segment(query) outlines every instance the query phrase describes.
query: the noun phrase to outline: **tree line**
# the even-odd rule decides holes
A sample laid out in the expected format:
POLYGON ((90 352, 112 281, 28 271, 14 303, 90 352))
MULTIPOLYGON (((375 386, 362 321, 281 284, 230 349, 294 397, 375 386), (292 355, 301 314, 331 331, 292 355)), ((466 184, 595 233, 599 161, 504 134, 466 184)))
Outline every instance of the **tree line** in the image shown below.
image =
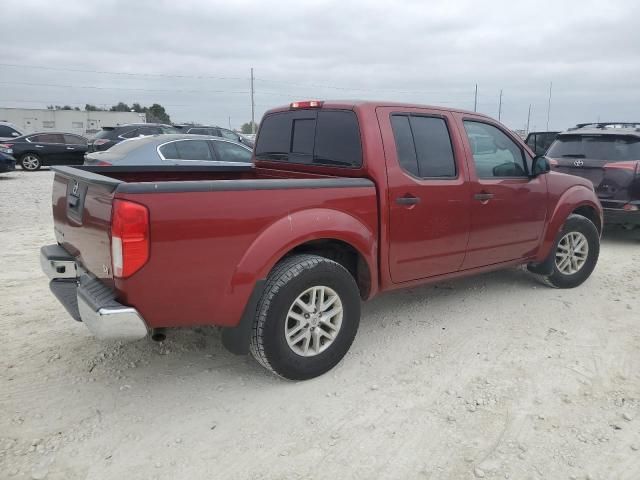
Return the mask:
MULTIPOLYGON (((144 113, 146 116, 147 122, 154 123, 163 123, 170 124, 171 120, 165 109, 162 105, 155 103, 149 107, 140 105, 140 103, 134 103, 130 106, 123 102, 118 102, 117 104, 107 108, 103 108, 90 104, 86 104, 83 110, 88 111, 101 111, 124 112, 129 112, 144 113)), ((78 107, 72 107, 68 105, 48 105, 46 109, 53 110, 70 110, 81 111, 82 109, 78 107)))
MULTIPOLYGON (((85 104, 84 108, 74 107, 67 105, 48 105, 46 109, 53 110, 98 111, 127 112, 145 113, 147 122, 152 123, 160 123, 171 124, 170 116, 162 105, 155 103, 148 107, 136 102, 130 106, 123 102, 119 102, 111 107, 101 107, 91 104, 85 104)), ((256 123, 252 126, 252 122, 248 122, 241 125, 241 133, 246 134, 250 134, 258 131, 258 124, 256 123)))

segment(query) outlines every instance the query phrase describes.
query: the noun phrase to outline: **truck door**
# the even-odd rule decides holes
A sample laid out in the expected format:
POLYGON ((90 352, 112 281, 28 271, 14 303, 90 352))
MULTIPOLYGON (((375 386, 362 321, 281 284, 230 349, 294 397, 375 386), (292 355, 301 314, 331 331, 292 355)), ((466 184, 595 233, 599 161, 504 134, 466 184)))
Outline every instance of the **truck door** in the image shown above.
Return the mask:
POLYGON ((547 194, 546 175, 533 178, 528 177, 530 159, 521 145, 517 142, 498 125, 483 119, 461 117, 468 151, 472 187, 471 200, 471 231, 463 270, 529 257, 534 253, 540 241, 546 216, 547 194))
POLYGON ((470 226, 469 200, 470 193, 463 147, 452 118, 448 113, 437 110, 409 108, 381 107, 376 110, 382 132, 388 180, 389 230, 389 261, 391 278, 394 284, 454 272, 461 268, 465 255, 470 226))

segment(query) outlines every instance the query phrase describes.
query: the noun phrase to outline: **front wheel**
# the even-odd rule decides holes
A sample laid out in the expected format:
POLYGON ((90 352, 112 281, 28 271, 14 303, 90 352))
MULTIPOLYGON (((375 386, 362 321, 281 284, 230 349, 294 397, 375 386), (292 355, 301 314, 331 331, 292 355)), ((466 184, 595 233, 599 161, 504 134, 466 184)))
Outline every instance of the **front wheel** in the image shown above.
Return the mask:
POLYGON ((358 287, 352 275, 340 263, 315 255, 304 254, 287 257, 277 265, 269 276, 261 299, 258 304, 257 315, 252 331, 250 346, 251 353, 258 362, 277 375, 292 380, 305 380, 321 375, 335 366, 345 355, 353 342, 359 325, 360 313, 360 299, 358 287))
POLYGON ((31 171, 35 171, 41 169, 41 161, 38 155, 33 153, 29 153, 22 156, 20 160, 20 163, 23 170, 31 171))
POLYGON ((592 273, 596 265, 599 256, 600 242, 600 236, 594 224, 588 219, 580 215, 573 214, 568 217, 559 234, 551 253, 553 257, 553 269, 551 275, 543 275, 543 280, 549 285, 556 288, 573 288, 583 283, 592 273))

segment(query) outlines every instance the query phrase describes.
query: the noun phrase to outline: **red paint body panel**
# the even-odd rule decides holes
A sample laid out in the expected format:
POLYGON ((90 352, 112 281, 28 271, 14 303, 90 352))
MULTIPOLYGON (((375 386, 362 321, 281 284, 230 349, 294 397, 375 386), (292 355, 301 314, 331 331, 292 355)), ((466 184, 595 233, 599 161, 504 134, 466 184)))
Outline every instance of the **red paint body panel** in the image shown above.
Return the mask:
POLYGON ((602 209, 588 180, 552 172, 532 179, 478 180, 462 119, 470 118, 494 124, 531 154, 523 142, 495 121, 478 114, 417 105, 364 102, 325 102, 323 108, 354 110, 358 118, 364 160, 362 167, 353 169, 259 161, 253 171, 232 173, 148 172, 113 173, 108 175, 136 186, 180 182, 185 191, 110 192, 106 187, 89 182, 82 222, 72 222, 65 210, 70 179, 56 173, 53 192, 55 225, 58 240, 86 269, 116 289, 118 300, 139 310, 150 327, 207 325, 236 326, 257 281, 265 278, 275 264, 295 247, 313 240, 332 239, 347 243, 357 251, 370 272, 371 284, 368 299, 380 292, 545 259, 566 217, 578 207, 591 206, 602 220, 602 209), (448 125, 457 168, 456 179, 416 179, 400 168, 389 116, 396 111, 443 117, 448 125), (148 207, 150 220, 150 255, 147 264, 128 279, 115 279, 103 267, 110 264, 110 226, 111 204, 114 197, 138 202, 148 207), (227 186, 241 180, 260 181, 272 179, 327 179, 352 177, 371 180, 363 186, 304 188, 187 190, 206 181, 227 186), (400 205, 395 200, 408 194, 421 197, 421 203, 412 206, 400 205), (494 193, 494 198, 485 204, 474 199, 474 194, 484 191, 494 193))
POLYGON ((127 279, 116 279, 119 301, 138 309, 151 326, 221 325, 231 326, 237 323, 257 279, 265 278, 275 263, 291 249, 308 241, 326 237, 341 240, 353 246, 363 255, 372 271, 377 271, 377 209, 375 188, 338 188, 334 189, 233 191, 154 194, 134 194, 118 196, 146 205, 150 212, 151 259, 139 272, 127 279))

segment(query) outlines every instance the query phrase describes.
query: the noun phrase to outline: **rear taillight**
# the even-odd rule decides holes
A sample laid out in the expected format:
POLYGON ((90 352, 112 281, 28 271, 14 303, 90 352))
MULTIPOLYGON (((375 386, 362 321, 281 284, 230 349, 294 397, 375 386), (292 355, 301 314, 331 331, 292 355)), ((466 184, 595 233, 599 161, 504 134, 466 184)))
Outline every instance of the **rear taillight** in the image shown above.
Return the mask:
POLYGON ((0 148, 4 148, 9 149, 13 147, 13 144, 9 143, 0 143, 0 148))
POLYGON ((95 146, 99 146, 107 143, 110 141, 107 139, 97 139, 93 141, 93 145, 95 146))
POLYGON ((94 164, 97 166, 111 166, 112 164, 108 162, 104 161, 98 161, 98 162, 94 164))
POLYGON ((149 258, 149 215, 148 210, 145 206, 129 201, 116 199, 113 203, 111 226, 111 250, 113 273, 115 277, 127 278, 142 268, 149 258))

